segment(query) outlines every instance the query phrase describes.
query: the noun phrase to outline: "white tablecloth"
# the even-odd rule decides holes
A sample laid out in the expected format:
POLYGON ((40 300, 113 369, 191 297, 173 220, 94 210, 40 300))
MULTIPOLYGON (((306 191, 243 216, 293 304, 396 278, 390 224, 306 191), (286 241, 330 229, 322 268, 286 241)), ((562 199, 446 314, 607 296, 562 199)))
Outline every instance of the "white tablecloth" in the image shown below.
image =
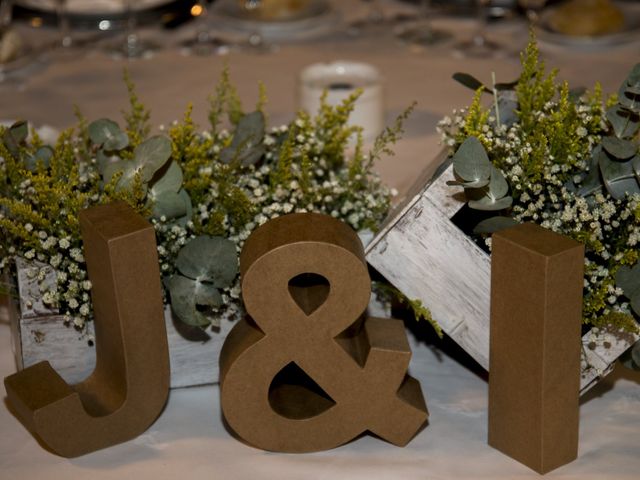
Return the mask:
MULTIPOLYGON (((365 436, 334 450, 312 454, 278 454, 261 451, 239 442, 224 427, 221 418, 218 386, 211 386, 172 390, 165 410, 155 424, 145 433, 134 440, 75 459, 60 458, 44 450, 11 414, 5 405, 0 407, 0 479, 86 480, 115 479, 271 479, 275 480, 396 479, 495 479, 538 478, 537 474, 487 445, 487 382, 456 361, 432 346, 420 343, 412 337, 413 357, 409 371, 421 382, 430 412, 429 424, 405 448, 398 448, 371 436, 365 436)), ((582 400, 579 459, 549 474, 553 478, 582 480, 637 479, 640 467, 640 377, 620 368, 582 400)), ((0 376, 6 376, 15 370, 11 353, 8 325, 0 325, 0 376)))
MULTIPOLYGON (((9 411, 6 404, 0 406, 0 479, 82 479, 123 478, 158 479, 302 479, 490 479, 537 478, 537 474, 487 446, 487 382, 436 348, 414 340, 411 373, 420 380, 431 414, 430 423, 406 448, 397 448, 368 435, 332 451, 314 454, 287 455, 262 452, 236 441, 221 422, 218 387, 212 386, 172 391, 165 411, 149 431, 132 441, 76 459, 63 459, 44 451, 9 411)), ((262 55, 234 51, 227 58, 182 56, 176 48, 163 51, 150 60, 126 63, 143 99, 152 110, 153 124, 166 124, 180 116, 188 102, 195 102, 195 119, 204 125, 207 111, 207 98, 226 60, 243 99, 249 106, 257 100, 256 81, 264 80, 269 96, 268 110, 272 124, 289 121, 295 108, 296 73, 311 62, 344 58, 368 62, 378 67, 384 75, 389 120, 414 100, 419 102, 395 157, 384 159, 377 167, 385 180, 402 191, 408 187, 421 169, 434 167, 430 163, 439 149, 435 126, 440 117, 468 103, 472 93, 449 79, 454 71, 466 71, 489 83, 493 70, 500 82, 514 79, 520 70, 516 57, 490 61, 454 58, 449 45, 426 50, 412 50, 396 43, 390 34, 354 40, 338 35, 316 41, 281 46, 279 53, 262 55)), ((126 91, 121 80, 123 63, 115 62, 99 52, 54 62, 19 86, 0 85, 0 118, 25 118, 37 125, 48 124, 60 128, 73 124, 73 104, 77 104, 88 118, 109 117, 118 119, 126 103, 126 91)), ((556 479, 636 479, 640 477, 640 376, 619 369, 582 400, 579 460, 548 475, 556 479)), ((598 79, 606 91, 614 91, 638 58, 638 42, 603 51, 587 52, 542 45, 548 65, 561 67, 560 77, 578 85, 590 86, 598 79)), ((492 27, 490 34, 517 50, 526 43, 526 27, 521 23, 507 23, 492 27)), ((0 377, 14 372, 8 326, 0 323, 0 377)), ((469 21, 444 19, 436 24, 453 28, 459 39, 469 34, 473 26, 469 21)))

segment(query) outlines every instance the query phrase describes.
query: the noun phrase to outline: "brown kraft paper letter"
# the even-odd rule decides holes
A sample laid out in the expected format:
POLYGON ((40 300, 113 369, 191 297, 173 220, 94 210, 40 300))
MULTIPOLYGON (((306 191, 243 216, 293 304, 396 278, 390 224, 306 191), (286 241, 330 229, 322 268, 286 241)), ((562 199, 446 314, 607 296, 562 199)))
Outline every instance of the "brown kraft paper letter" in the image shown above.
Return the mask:
POLYGON ((52 451, 64 457, 75 457, 134 438, 146 430, 159 415, 166 401, 169 387, 169 360, 154 228, 123 202, 90 208, 81 212, 80 220, 89 277, 92 283, 97 360, 94 373, 81 383, 70 387, 52 368, 48 362, 41 362, 4 379, 9 403, 22 423, 52 451))
POLYGON ((291 214, 270 221, 255 231, 246 242, 240 257, 243 297, 249 317, 239 322, 229 334, 221 352, 221 405, 228 424, 245 442, 262 449, 285 452, 310 452, 337 447, 368 430, 397 445, 406 445, 426 421, 428 414, 419 383, 406 374, 411 354, 402 322, 391 319, 369 318, 357 324, 370 299, 371 285, 361 243, 353 230, 338 220, 321 214, 291 214), (355 323, 361 328, 347 329, 355 323))
POLYGON ((489 398, 489 444, 504 453, 542 474, 574 460, 577 456, 579 425, 580 360, 584 248, 581 244, 533 224, 523 224, 494 234, 492 243, 491 307, 489 398))

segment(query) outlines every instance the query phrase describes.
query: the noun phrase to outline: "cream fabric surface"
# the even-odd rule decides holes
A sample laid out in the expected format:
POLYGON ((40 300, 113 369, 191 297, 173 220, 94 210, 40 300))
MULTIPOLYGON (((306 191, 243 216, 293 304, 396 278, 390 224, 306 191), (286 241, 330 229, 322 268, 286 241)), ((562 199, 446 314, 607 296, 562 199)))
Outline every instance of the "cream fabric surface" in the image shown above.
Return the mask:
MULTIPOLYGON (((275 454, 254 449, 236 440, 224 427, 221 418, 218 386, 211 386, 172 390, 165 411, 149 430, 134 440, 75 459, 60 458, 42 449, 4 405, 0 406, 0 479, 92 480, 113 479, 234 479, 311 480, 478 479, 497 480, 539 478, 537 474, 487 445, 487 382, 448 356, 412 337, 413 356, 410 371, 421 383, 430 412, 429 424, 405 448, 398 448, 371 436, 365 436, 334 450, 311 454, 275 454)), ((550 478, 580 480, 637 479, 640 468, 640 376, 619 369, 584 397, 580 408, 581 421, 579 459, 549 474, 550 478)), ((0 376, 6 376, 15 370, 11 352, 8 326, 0 323, 0 376)))
MULTIPOLYGON (((480 479, 538 478, 537 474, 487 446, 487 382, 438 349, 412 338, 413 356, 410 372, 421 381, 431 414, 430 423, 406 448, 397 448, 368 435, 332 451, 300 455, 273 454, 256 450, 237 441, 222 425, 217 385, 172 391, 166 409, 149 431, 132 441, 73 460, 59 458, 43 450, 11 414, 5 404, 0 405, 0 479, 179 479, 480 479)), ((489 83, 492 70, 500 82, 514 79, 520 70, 516 57, 492 60, 460 59, 451 54, 450 44, 428 50, 412 49, 399 45, 390 33, 353 40, 341 34, 300 44, 281 45, 277 53, 262 55, 234 51, 227 57, 188 57, 171 47, 149 60, 126 63, 143 101, 151 108, 153 124, 167 124, 181 116, 188 102, 194 102, 196 121, 205 124, 207 99, 224 64, 228 62, 235 84, 248 107, 257 100, 256 81, 263 80, 269 95, 268 111, 272 125, 291 120, 295 107, 296 76, 302 67, 312 62, 348 59, 370 62, 384 75, 388 120, 416 99, 418 106, 408 122, 405 138, 396 146, 397 156, 384 159, 377 167, 385 181, 403 192, 423 168, 435 168, 432 161, 440 149, 434 127, 440 117, 469 103, 472 93, 449 79, 454 71, 466 71, 489 83)), ((7 119, 27 118, 36 125, 48 124, 61 129, 74 123, 73 104, 77 104, 89 119, 104 117, 119 119, 121 110, 126 107, 126 91, 121 80, 123 65, 99 52, 53 61, 18 87, 0 84, 0 118, 7 119)), ((637 479, 640 475, 640 376, 619 370, 582 399, 579 460, 550 473, 549 477, 567 479, 637 479)), ((576 85, 590 86, 598 79, 606 92, 615 91, 631 66, 640 60, 638 42, 606 50, 584 51, 541 45, 549 66, 561 67, 560 77, 576 85)), ((526 26, 522 23, 508 22, 492 27, 489 33, 516 51, 526 43, 526 26)), ((16 371, 11 352, 9 327, 0 321, 0 377, 16 371)), ((453 29, 460 40, 471 33, 473 25, 469 20, 437 20, 437 25, 453 29)), ((344 18, 363 13, 359 2, 340 2, 344 18)), ((164 41, 170 44, 189 34, 188 30, 171 33, 164 41)), ((41 34, 30 33, 35 42, 41 34)))

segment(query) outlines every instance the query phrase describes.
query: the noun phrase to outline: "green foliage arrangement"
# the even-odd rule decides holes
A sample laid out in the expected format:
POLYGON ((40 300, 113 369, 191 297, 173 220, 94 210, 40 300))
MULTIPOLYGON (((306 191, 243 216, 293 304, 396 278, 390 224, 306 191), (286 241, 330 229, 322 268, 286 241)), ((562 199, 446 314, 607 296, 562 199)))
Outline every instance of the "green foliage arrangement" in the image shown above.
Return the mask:
MULTIPOLYGON (((557 71, 547 72, 533 37, 522 56, 522 73, 516 82, 486 86, 468 74, 457 74, 454 78, 477 91, 470 107, 442 120, 438 126, 444 141, 450 147, 456 181, 450 183, 463 188, 468 206, 478 220, 473 233, 483 238, 490 249, 490 233, 523 222, 533 222, 584 243, 586 248, 583 311, 584 323, 600 331, 640 333, 640 268, 638 249, 640 238, 640 156, 637 138, 640 127, 640 64, 636 65, 622 84, 617 94, 603 101, 601 87, 596 84, 592 91, 572 91, 566 82, 557 82, 557 71), (485 109, 480 101, 485 92, 493 96, 492 106, 485 109)), ((640 367, 640 343, 634 347, 635 356, 629 356, 631 366, 640 367)))
POLYGON ((402 124, 412 107, 380 135, 370 152, 364 152, 361 129, 347 124, 357 93, 335 107, 324 102, 315 117, 300 111, 290 125, 267 127, 263 109, 266 99, 262 89, 256 110, 245 113, 226 69, 209 101, 209 127, 201 132, 192 119, 192 106, 188 107, 182 120, 172 123, 162 134, 150 136, 149 112, 140 101, 131 80, 125 75, 130 104, 124 115, 124 127, 107 118, 89 122, 80 115, 78 125, 62 133, 54 146, 46 146, 24 121, 0 130, 0 268, 9 271, 14 255, 23 257, 42 267, 32 274, 42 281, 48 268, 57 270, 57 285, 41 284, 43 302, 63 314, 67 322, 82 330, 92 315, 89 282, 82 252, 78 218, 80 209, 121 199, 151 221, 157 233, 158 253, 166 298, 181 321, 202 328, 217 324, 218 318, 242 311, 238 275, 238 255, 246 238, 255 228, 272 218, 292 212, 321 212, 343 220, 357 231, 376 230, 388 211, 392 194, 372 171, 373 162, 382 155, 392 153, 390 147, 402 134, 402 124))

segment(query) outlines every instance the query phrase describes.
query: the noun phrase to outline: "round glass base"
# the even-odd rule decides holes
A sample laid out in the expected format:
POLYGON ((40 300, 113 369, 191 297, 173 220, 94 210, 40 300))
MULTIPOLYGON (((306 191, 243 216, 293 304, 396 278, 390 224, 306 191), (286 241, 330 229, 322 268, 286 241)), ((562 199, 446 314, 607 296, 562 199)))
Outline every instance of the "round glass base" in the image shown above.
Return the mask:
POLYGON ((160 49, 157 44, 141 39, 137 34, 128 34, 123 41, 109 47, 107 50, 114 59, 141 59, 150 58, 154 53, 160 49))
POLYGON ((461 57, 472 58, 486 58, 502 56, 506 54, 506 51, 503 46, 489 39, 483 35, 476 35, 470 39, 459 43, 454 46, 454 52, 461 57))
POLYGON ((189 55, 203 56, 218 55, 225 55, 229 53, 230 47, 228 43, 221 39, 204 32, 199 32, 195 38, 186 40, 181 43, 182 52, 189 55))
POLYGON ((404 42, 416 45, 427 46, 437 45, 446 42, 453 38, 453 34, 449 31, 435 28, 428 24, 423 24, 421 25, 415 25, 401 30, 397 33, 397 37, 404 42))

